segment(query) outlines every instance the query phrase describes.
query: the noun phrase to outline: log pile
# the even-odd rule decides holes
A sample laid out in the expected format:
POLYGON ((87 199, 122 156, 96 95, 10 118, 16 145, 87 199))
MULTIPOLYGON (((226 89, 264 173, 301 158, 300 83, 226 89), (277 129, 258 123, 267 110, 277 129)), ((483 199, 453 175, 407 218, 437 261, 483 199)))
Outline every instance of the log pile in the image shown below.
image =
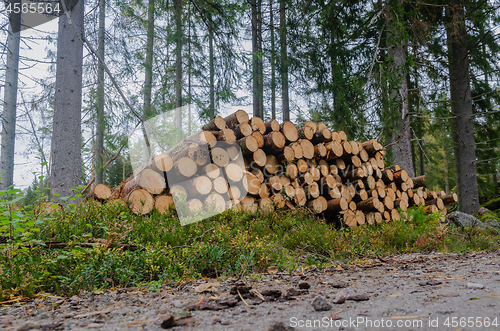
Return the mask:
POLYGON ((425 210, 430 213, 441 211, 446 214, 447 208, 458 200, 455 193, 427 191, 424 176, 410 178, 407 172, 396 165, 386 166, 384 159, 384 147, 375 140, 362 142, 349 140, 343 131, 333 132, 327 128, 325 124, 309 121, 297 126, 288 121, 281 124, 274 120, 266 122, 257 117, 250 118, 245 111, 239 110, 225 118, 217 116, 201 128, 199 132, 183 140, 172 150, 156 156, 136 171, 134 175, 112 191, 99 185, 94 188, 94 196, 98 199, 119 199, 130 202, 130 207, 135 214, 149 214, 155 207, 161 214, 174 205, 174 197, 185 197, 186 208, 194 212, 214 205, 220 211, 230 208, 268 212, 278 208, 307 207, 317 213, 323 213, 333 220, 337 214, 343 223, 351 227, 359 225, 386 222, 400 218, 410 206, 423 205, 425 210))

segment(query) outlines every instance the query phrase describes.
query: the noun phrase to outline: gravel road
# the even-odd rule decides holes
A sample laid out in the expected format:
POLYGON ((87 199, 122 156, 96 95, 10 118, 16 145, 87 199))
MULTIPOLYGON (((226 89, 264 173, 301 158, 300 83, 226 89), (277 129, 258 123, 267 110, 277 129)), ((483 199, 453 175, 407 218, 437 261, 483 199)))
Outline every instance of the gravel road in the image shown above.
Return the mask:
POLYGON ((238 281, 234 280, 221 281, 203 280, 161 288, 160 292, 150 292, 139 289, 120 289, 99 294, 75 296, 70 298, 62 298, 46 296, 27 302, 20 302, 0 308, 0 330, 162 330, 173 326, 173 330, 405 330, 500 330, 500 256, 498 252, 456 254, 452 253, 409 254, 380 258, 345 261, 340 268, 319 271, 312 268, 293 275, 278 273, 264 274, 238 281))

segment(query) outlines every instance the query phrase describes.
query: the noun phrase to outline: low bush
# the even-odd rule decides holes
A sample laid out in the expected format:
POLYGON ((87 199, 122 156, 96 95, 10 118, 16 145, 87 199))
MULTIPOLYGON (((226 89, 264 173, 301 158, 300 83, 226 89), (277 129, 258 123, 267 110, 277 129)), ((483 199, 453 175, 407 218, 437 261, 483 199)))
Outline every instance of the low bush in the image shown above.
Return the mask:
POLYGON ((19 295, 31 297, 42 291, 62 295, 71 295, 84 291, 92 291, 108 288, 147 285, 156 290, 160 284, 202 277, 237 277, 266 271, 269 266, 274 265, 287 272, 294 272, 299 267, 316 266, 320 268, 336 265, 340 259, 419 251, 467 251, 497 249, 500 237, 497 231, 472 228, 459 229, 451 228, 440 222, 441 215, 426 215, 422 209, 410 209, 408 219, 369 226, 337 229, 330 221, 304 210, 280 210, 270 214, 251 214, 239 211, 228 211, 197 223, 181 226, 174 211, 162 215, 156 211, 146 216, 138 216, 130 212, 128 206, 88 201, 46 214, 26 211, 3 199, 0 204, 3 243, 0 247, 0 300, 6 300, 19 295), (47 242, 64 242, 67 247, 55 249, 47 247, 47 242), (124 245, 140 248, 135 250, 123 250, 124 245), (81 243, 93 243, 92 247, 82 247, 81 243))

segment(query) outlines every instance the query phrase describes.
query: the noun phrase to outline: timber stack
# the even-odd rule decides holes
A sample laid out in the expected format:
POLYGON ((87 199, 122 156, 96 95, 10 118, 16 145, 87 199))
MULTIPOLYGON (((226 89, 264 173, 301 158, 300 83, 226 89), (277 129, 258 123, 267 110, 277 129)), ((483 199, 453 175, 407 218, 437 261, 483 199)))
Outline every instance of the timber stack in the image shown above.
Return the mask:
POLYGON ((209 205, 221 211, 232 208, 255 212, 259 210, 266 212, 279 208, 307 207, 317 213, 324 213, 330 219, 339 219, 348 226, 379 223, 399 219, 410 206, 422 205, 427 213, 444 212, 457 201, 457 194, 427 190, 424 176, 413 178, 397 165, 385 166, 383 146, 375 140, 362 142, 349 140, 343 131, 333 132, 325 124, 308 121, 297 126, 288 121, 280 124, 275 119, 265 122, 259 117, 250 118, 245 111, 239 110, 225 118, 217 116, 201 128, 198 132, 182 141, 172 150, 156 156, 134 172, 133 176, 113 190, 102 184, 93 187, 93 196, 100 200, 110 199, 128 203, 135 214, 149 214, 155 207, 161 214, 174 207, 174 196, 185 197, 185 207, 194 212, 204 209, 209 205))

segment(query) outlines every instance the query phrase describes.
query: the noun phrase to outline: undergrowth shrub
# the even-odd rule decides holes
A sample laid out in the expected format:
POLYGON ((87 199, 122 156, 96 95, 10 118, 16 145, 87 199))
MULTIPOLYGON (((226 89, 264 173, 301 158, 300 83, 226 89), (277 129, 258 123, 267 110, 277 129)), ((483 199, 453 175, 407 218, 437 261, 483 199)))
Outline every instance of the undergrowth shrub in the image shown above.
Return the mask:
MULTIPOLYGON (((300 267, 315 265, 320 268, 337 264, 340 259, 419 251, 455 251, 497 249, 500 237, 497 230, 472 228, 454 229, 440 222, 441 214, 426 215, 421 208, 408 210, 408 219, 355 228, 337 228, 332 219, 324 219, 305 210, 281 210, 268 214, 251 214, 239 211, 228 211, 196 223, 181 227, 174 210, 162 215, 156 211, 146 216, 138 216, 130 212, 127 205, 87 201, 75 206, 69 206, 58 214, 30 214, 28 230, 31 234, 16 241, 5 241, 0 247, 0 299, 4 300, 17 295, 33 296, 42 291, 63 295, 115 287, 140 286, 146 284, 152 289, 158 289, 158 284, 202 277, 237 277, 266 271, 269 266, 277 266, 281 271, 294 272, 300 267), (55 249, 44 246, 45 242, 61 242, 69 244, 65 248, 55 249), (122 250, 123 245, 133 245, 137 250, 122 250), (80 243, 93 243, 92 247, 81 247, 80 243)), ((25 218, 19 224, 28 224, 25 218)))

